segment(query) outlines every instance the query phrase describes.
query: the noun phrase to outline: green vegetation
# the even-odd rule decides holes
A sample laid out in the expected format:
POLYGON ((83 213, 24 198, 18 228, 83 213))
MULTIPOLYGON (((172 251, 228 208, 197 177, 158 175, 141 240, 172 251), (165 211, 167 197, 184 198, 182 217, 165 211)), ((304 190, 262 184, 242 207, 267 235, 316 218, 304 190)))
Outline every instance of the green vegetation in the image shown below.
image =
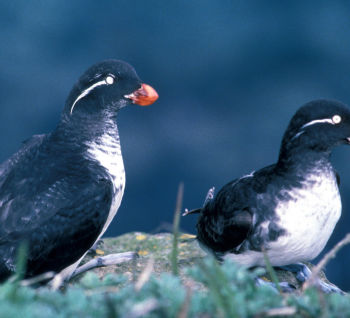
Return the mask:
POLYGON ((186 280, 169 273, 157 275, 152 274, 147 276, 144 282, 140 285, 138 281, 142 273, 136 277, 135 284, 125 276, 118 274, 108 274, 101 281, 95 272, 88 272, 78 281, 70 285, 63 291, 52 291, 47 287, 33 288, 21 286, 18 281, 8 282, 0 286, 0 317, 141 317, 274 317, 278 316, 301 317, 350 317, 350 296, 344 296, 336 294, 325 295, 312 288, 299 295, 295 294, 284 295, 267 286, 256 287, 255 277, 262 274, 261 269, 257 271, 249 271, 231 262, 224 262, 221 266, 214 260, 208 257, 191 267, 180 268, 186 273, 186 280))

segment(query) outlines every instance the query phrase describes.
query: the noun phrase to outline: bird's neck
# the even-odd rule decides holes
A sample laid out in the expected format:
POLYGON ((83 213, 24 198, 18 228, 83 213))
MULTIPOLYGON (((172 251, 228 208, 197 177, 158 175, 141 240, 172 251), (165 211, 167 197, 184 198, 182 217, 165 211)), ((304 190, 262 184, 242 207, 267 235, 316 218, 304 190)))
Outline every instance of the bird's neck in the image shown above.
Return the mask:
POLYGON ((56 138, 60 142, 71 145, 78 148, 85 148, 86 144, 100 140, 104 136, 109 136, 110 140, 119 145, 119 136, 116 119, 116 114, 106 112, 102 114, 97 114, 94 116, 85 117, 77 116, 69 118, 63 118, 53 133, 53 138, 56 138))
POLYGON ((304 176, 316 171, 319 172, 327 170, 333 170, 330 158, 331 151, 316 151, 301 149, 294 149, 289 151, 281 151, 276 167, 279 172, 290 173, 294 175, 304 176))

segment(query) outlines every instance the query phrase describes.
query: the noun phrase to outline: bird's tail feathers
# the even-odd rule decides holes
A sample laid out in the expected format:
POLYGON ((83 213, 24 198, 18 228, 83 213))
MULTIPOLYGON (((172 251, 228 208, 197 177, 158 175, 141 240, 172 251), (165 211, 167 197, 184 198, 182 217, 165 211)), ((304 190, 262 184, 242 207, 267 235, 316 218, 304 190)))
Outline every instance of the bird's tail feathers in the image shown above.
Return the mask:
POLYGON ((182 216, 186 216, 190 214, 197 214, 201 212, 202 208, 197 208, 199 209, 195 209, 191 210, 185 209, 184 214, 183 212, 182 216))
POLYGON ((201 213, 201 210, 214 198, 215 188, 216 187, 211 187, 208 192, 204 201, 203 207, 201 208, 191 210, 185 209, 184 213, 181 215, 184 216, 191 214, 197 214, 201 213))
POLYGON ((204 201, 203 208, 212 200, 213 200, 215 191, 215 187, 213 187, 209 189, 207 193, 206 197, 204 201))

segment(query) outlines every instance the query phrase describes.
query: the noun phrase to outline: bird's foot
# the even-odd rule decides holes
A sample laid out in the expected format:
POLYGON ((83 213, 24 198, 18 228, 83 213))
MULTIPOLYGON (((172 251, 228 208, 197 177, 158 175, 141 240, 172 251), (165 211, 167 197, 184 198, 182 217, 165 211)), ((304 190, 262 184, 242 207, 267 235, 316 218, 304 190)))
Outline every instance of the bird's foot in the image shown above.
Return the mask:
MULTIPOLYGON (((300 263, 295 263, 297 264, 292 264, 284 266, 280 266, 281 269, 294 273, 296 278, 300 283, 304 283, 309 279, 311 275, 311 271, 307 265, 300 263)), ((318 278, 316 282, 316 287, 325 293, 335 293, 344 294, 344 292, 334 285, 330 283, 328 283, 318 278)))
POLYGON ((78 267, 74 272, 70 278, 71 279, 89 270, 94 268, 106 266, 115 265, 130 261, 139 256, 136 252, 126 252, 122 253, 111 254, 104 256, 100 256, 92 259, 88 262, 83 265, 78 267))
POLYGON ((328 283, 325 282, 319 279, 318 280, 316 287, 318 288, 325 293, 329 294, 330 293, 337 293, 343 295, 345 295, 345 292, 340 289, 336 286, 332 284, 328 283))
MULTIPOLYGON (((66 283, 77 276, 91 269, 99 267, 114 265, 120 264, 135 259, 139 255, 135 252, 125 252, 123 253, 111 254, 104 256, 95 257, 83 265, 76 268, 72 274, 69 270, 66 274, 65 270, 58 274, 54 276, 54 277, 49 283, 52 290, 57 290, 65 286, 66 283)), ((76 266, 74 264, 70 266, 76 266)), ((78 263, 81 261, 79 259, 78 263)))
POLYGON ((305 264, 299 263, 295 263, 297 264, 293 264, 282 266, 280 266, 278 267, 284 270, 287 271, 294 273, 296 278, 300 283, 304 283, 311 275, 311 270, 305 264))

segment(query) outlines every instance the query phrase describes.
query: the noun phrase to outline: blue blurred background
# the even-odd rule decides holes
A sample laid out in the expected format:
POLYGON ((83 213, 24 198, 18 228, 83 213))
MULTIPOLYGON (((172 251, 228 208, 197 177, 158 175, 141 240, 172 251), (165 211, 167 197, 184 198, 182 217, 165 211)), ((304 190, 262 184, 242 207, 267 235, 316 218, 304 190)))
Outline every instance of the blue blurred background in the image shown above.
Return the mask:
MULTIPOLYGON (((124 59, 134 66, 143 81, 156 88, 161 98, 149 108, 128 107, 119 113, 119 127, 127 177, 126 190, 122 205, 106 235, 111 236, 134 230, 152 232, 168 229, 172 221, 178 183, 183 180, 185 186, 184 207, 193 208, 201 206, 208 188, 214 185, 219 188, 232 179, 276 161, 281 138, 289 120, 299 106, 315 98, 331 98, 350 103, 350 6, 348 1, 322 1, 306 3, 302 1, 228 1, 193 0, 165 1, 109 1, 77 0, 69 2, 56 1, 17 1, 0 3, 0 92, 1 96, 0 121, 0 161, 4 160, 17 150, 23 140, 34 134, 49 132, 55 127, 67 96, 73 84, 85 69, 94 63, 107 58, 124 59)), ((334 152, 333 161, 342 179, 343 214, 328 245, 326 251, 344 236, 350 222, 350 148, 342 147, 334 152)), ((350 290, 350 275, 347 270, 350 259, 350 247, 346 247, 327 267, 328 277, 342 288, 350 290)), ((194 233, 196 217, 189 216, 181 220, 183 230, 194 233)))

